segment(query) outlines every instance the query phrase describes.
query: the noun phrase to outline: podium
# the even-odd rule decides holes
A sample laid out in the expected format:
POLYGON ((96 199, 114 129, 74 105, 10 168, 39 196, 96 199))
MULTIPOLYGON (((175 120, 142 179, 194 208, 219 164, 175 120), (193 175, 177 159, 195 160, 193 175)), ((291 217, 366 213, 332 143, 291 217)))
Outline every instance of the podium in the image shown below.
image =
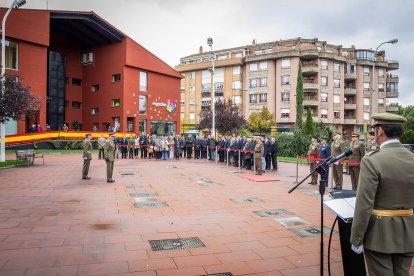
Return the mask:
POLYGON ((337 215, 338 224, 341 248, 344 276, 365 276, 366 272, 364 256, 363 254, 357 254, 352 251, 351 248, 350 238, 356 198, 356 192, 352 190, 342 190, 340 191, 330 192, 334 200, 327 201, 323 202, 325 206, 337 215))

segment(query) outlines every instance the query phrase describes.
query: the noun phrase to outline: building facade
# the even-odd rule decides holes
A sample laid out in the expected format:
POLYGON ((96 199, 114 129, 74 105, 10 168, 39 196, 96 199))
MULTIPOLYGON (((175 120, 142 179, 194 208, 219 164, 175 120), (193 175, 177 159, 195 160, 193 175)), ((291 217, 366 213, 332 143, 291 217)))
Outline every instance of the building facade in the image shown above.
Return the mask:
MULTIPOLYGON (((222 68, 230 73, 229 67, 240 66, 241 86, 237 86, 236 95, 231 88, 231 96, 240 95, 236 102, 241 106, 244 115, 247 119, 251 113, 260 111, 264 105, 274 114, 277 128, 282 131, 293 128, 296 116, 296 91, 299 63, 302 71, 304 98, 303 104, 305 120, 307 110, 310 109, 315 122, 322 122, 329 123, 333 129, 340 131, 347 137, 353 132, 363 133, 365 125, 370 124, 372 105, 372 67, 374 60, 374 51, 328 44, 324 41, 297 38, 293 39, 259 44, 254 42, 250 45, 229 49, 215 51, 216 71, 222 68)), ((175 68, 186 77, 181 83, 182 103, 183 108, 181 115, 183 125, 194 123, 198 120, 196 110, 191 108, 183 98, 196 99, 192 102, 196 106, 202 103, 197 100, 201 94, 200 86, 194 85, 193 91, 189 91, 189 82, 200 83, 200 72, 210 67, 212 53, 201 53, 181 58, 180 65, 175 68), (194 76, 194 79, 189 80, 186 76, 194 76), (193 109, 196 115, 189 116, 193 109), (204 57, 211 57, 207 61, 204 57)), ((390 72, 399 68, 399 63, 395 61, 386 61, 385 52, 381 51, 375 56, 374 94, 374 112, 393 112, 399 109, 394 103, 399 94, 398 89, 398 77, 390 72)), ((224 87, 234 88, 234 79, 225 78, 229 83, 224 82, 224 87)))
MULTIPOLYGON (((17 78, 24 86, 29 86, 33 95, 46 99, 37 118, 26 118, 18 122, 8 122, 7 127, 7 134, 26 133, 33 123, 39 124, 43 130, 60 130, 65 123, 71 128, 86 130, 96 129, 103 132, 109 128, 124 131, 140 132, 163 135, 179 133, 180 125, 180 91, 179 93, 181 75, 146 49, 101 18, 93 12, 73 12, 19 9, 13 10, 7 21, 6 38, 6 76, 17 78)), ((0 16, 4 15, 6 9, 0 9, 0 16)))

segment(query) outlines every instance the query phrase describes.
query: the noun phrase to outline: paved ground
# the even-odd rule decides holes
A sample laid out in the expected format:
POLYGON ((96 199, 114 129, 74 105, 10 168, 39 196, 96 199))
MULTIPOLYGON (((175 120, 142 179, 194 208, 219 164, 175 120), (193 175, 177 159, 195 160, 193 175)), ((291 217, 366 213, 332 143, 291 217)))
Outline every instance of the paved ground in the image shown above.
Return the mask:
MULTIPOLYGON (((92 160, 90 172, 91 180, 80 180, 82 159, 80 154, 64 155, 46 155, 45 165, 0 170, 0 275, 179 275, 203 275, 230 272, 234 275, 319 275, 319 236, 303 238, 290 231, 294 228, 319 227, 319 202, 316 196, 316 187, 304 184, 305 190, 299 190, 289 195, 287 190, 295 179, 295 164, 279 163, 279 173, 265 173, 277 177, 281 181, 260 183, 247 180, 229 171, 235 169, 207 161, 189 160, 176 161, 120 160, 116 162, 114 176, 117 181, 113 184, 106 183, 104 160, 92 160), (152 251, 149 240, 198 237, 206 247, 161 251, 152 251), (310 224, 285 227, 273 219, 294 216, 304 219, 310 224), (285 209, 295 214, 269 217, 260 217, 252 211, 285 209), (155 208, 135 208, 134 203, 143 204, 166 202, 169 207, 155 208), (261 201, 240 203, 234 201, 245 198, 256 198, 261 201), (222 185, 212 187, 208 180, 222 185)), ((332 245, 332 275, 342 275, 341 255, 337 234, 332 245)), ((326 210, 325 226, 330 227, 335 217, 326 210)), ((299 166, 300 176, 304 176, 309 168, 305 166, 299 166)), ((345 176, 346 186, 350 187, 349 176, 345 176)))

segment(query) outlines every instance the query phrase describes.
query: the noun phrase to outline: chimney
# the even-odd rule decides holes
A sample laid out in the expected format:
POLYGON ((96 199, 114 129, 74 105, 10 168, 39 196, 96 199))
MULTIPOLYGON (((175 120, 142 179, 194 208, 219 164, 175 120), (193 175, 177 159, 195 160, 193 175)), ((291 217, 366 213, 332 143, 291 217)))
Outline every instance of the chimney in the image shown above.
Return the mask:
POLYGON ((203 47, 201 45, 199 48, 199 54, 202 54, 203 52, 203 47))

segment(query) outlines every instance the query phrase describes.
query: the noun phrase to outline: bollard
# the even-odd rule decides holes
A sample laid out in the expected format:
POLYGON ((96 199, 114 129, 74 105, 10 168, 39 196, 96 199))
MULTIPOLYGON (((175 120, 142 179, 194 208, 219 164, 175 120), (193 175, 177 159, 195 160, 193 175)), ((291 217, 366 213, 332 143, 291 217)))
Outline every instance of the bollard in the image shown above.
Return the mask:
MULTIPOLYGON (((253 158, 254 174, 256 174, 256 163, 255 165, 256 161, 255 163, 255 158, 253 158)), ((254 155, 253 154, 253 156, 254 156, 254 155)))
POLYGON ((230 150, 226 149, 227 153, 227 168, 229 165, 229 151, 230 150))
POLYGON ((216 145, 215 150, 215 162, 217 165, 218 161, 218 148, 216 145))
POLYGON ((239 174, 241 171, 241 161, 240 163, 241 159, 241 151, 239 151, 238 158, 238 166, 239 164, 238 169, 239 174))
POLYGON ((298 170, 299 160, 298 162, 299 159, 297 155, 296 160, 297 158, 296 167, 296 182, 294 183, 298 183, 298 170))

